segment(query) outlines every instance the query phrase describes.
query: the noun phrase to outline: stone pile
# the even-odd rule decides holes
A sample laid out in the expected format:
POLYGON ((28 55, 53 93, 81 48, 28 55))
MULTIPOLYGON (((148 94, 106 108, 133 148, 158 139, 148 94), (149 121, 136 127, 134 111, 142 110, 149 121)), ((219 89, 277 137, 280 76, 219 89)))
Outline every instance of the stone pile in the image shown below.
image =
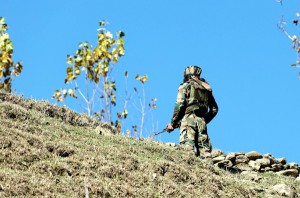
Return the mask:
POLYGON ((300 166, 296 163, 287 163, 286 158, 275 158, 270 154, 265 154, 263 155, 255 151, 252 151, 247 153, 241 152, 237 152, 225 154, 219 149, 214 149, 211 154, 213 164, 221 168, 240 173, 252 171, 259 172, 274 172, 279 175, 282 175, 294 177, 298 180, 300 180, 300 166))

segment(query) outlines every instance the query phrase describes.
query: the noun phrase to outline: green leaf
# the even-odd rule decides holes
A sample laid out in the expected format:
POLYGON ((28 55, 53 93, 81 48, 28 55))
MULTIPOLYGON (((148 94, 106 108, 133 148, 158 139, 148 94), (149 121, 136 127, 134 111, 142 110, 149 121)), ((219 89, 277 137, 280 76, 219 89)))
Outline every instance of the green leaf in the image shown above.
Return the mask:
POLYGON ((292 64, 291 66, 295 67, 297 64, 292 64))

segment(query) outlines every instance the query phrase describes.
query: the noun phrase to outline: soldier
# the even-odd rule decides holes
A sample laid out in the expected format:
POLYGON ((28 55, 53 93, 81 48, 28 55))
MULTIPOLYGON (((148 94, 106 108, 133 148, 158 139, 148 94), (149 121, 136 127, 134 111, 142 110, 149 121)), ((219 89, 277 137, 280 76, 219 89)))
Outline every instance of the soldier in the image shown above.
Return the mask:
POLYGON ((206 125, 215 117, 218 111, 218 107, 216 102, 213 96, 211 87, 204 79, 199 77, 202 71, 200 67, 191 65, 187 67, 184 71, 184 81, 179 87, 173 115, 171 121, 172 122, 167 125, 166 130, 171 133, 176 127, 180 125, 180 143, 183 148, 194 153, 194 145, 196 148, 196 156, 200 156, 199 148, 201 150, 201 154, 205 156, 202 157, 209 157, 212 149, 212 145, 208 136, 207 129, 206 125))

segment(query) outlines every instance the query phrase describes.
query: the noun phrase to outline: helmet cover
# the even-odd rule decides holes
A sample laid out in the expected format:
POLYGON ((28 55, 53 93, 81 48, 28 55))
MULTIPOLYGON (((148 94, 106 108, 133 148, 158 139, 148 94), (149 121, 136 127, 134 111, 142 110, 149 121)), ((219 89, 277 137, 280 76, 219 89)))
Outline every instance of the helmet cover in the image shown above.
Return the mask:
POLYGON ((200 75, 202 71, 202 69, 200 67, 192 65, 188 66, 184 71, 184 76, 191 75, 193 75, 200 76, 200 75))

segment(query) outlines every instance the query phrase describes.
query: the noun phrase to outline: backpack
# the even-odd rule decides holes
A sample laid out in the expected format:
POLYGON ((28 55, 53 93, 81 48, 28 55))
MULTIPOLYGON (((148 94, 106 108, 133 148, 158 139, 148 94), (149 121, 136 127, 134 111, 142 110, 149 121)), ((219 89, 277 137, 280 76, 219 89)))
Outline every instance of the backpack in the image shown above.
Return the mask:
POLYGON ((186 114, 188 114, 192 112, 196 112, 199 114, 206 114, 208 110, 209 96, 211 89, 209 85, 205 82, 200 81, 198 82, 191 80, 187 82, 187 107, 185 113, 186 114))

